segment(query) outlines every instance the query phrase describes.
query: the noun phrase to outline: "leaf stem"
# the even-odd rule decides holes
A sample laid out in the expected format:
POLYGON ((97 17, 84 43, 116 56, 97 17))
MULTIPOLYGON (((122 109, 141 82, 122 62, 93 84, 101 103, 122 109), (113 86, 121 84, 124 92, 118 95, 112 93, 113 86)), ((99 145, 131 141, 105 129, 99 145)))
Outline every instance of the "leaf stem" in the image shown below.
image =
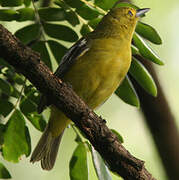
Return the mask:
POLYGON ((20 91, 20 93, 19 98, 18 98, 14 107, 14 110, 16 110, 22 97, 22 94, 24 90, 27 79, 28 78, 25 78, 24 83, 20 91))
POLYGON ((40 17, 37 9, 35 5, 34 0, 32 0, 32 3, 35 13, 36 20, 37 22, 40 26, 39 38, 40 37, 42 37, 45 42, 46 42, 45 33, 43 25, 40 19, 40 17))
POLYGON ((101 11, 101 13, 105 15, 107 12, 108 11, 106 11, 92 3, 85 0, 80 0, 85 3, 85 4, 97 9, 97 10, 101 11))
POLYGON ((83 142, 83 140, 80 134, 76 128, 75 124, 71 124, 71 126, 73 130, 76 134, 80 141, 83 142))

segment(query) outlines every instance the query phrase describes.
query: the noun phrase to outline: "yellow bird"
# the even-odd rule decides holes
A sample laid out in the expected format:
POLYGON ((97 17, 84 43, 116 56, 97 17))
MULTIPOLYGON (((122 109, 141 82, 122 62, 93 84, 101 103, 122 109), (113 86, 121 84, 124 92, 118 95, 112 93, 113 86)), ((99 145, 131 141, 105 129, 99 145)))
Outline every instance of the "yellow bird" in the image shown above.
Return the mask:
MULTIPOLYGON (((63 57, 59 66, 55 73, 55 75, 62 79, 62 80, 71 84, 73 89, 84 101, 91 109, 94 109, 104 102, 118 87, 127 73, 131 63, 131 42, 133 34, 135 30, 136 24, 140 16, 144 14, 149 10, 148 8, 136 10, 130 7, 117 7, 111 9, 109 13, 105 15, 94 31, 85 36, 75 43, 63 57)), ((48 124, 44 132, 31 157, 31 162, 41 161, 41 165, 43 169, 48 170, 52 169, 54 165, 63 131, 71 121, 62 112, 52 105, 51 108, 51 116, 48 124)), ((38 111, 42 111, 46 104, 44 96, 43 98, 38 111)))

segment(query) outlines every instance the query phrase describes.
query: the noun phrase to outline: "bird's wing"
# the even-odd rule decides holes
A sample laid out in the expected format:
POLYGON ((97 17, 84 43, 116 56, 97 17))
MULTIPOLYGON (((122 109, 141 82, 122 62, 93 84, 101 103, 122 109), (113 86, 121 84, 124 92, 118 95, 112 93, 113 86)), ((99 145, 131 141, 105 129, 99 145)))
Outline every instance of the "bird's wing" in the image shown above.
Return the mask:
MULTIPOLYGON (((83 37, 74 44, 67 52, 63 57, 60 63, 58 68, 57 69, 54 74, 55 75, 58 77, 63 78, 63 77, 65 74, 75 62, 78 58, 90 49, 90 43, 88 39, 84 37, 83 37)), ((50 104, 44 95, 42 95, 40 101, 40 102, 37 109, 38 113, 41 113, 44 109, 45 107, 50 105, 50 104)))
POLYGON ((54 74, 59 77, 62 78, 65 74, 75 62, 78 58, 80 56, 85 53, 90 49, 90 45, 89 40, 86 39, 88 38, 84 38, 84 37, 82 38, 75 43, 67 52, 63 57, 60 63, 58 68, 57 69, 54 74))

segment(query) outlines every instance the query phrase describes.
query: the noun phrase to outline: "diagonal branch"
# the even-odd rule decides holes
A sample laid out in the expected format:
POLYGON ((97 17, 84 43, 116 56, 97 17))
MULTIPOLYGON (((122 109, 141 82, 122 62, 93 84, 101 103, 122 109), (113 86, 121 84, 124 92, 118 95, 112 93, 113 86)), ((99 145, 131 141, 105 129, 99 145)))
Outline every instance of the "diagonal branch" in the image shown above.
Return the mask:
POLYGON ((0 56, 15 68, 18 72, 23 74, 39 91, 47 96, 55 106, 64 112, 78 127, 86 136, 93 146, 98 151, 109 166, 112 171, 120 175, 126 180, 154 180, 151 174, 146 170, 144 166, 144 162, 138 159, 133 156, 122 146, 120 142, 114 134, 110 131, 106 125, 104 120, 96 115, 75 93, 70 87, 55 76, 53 74, 40 60, 40 55, 21 43, 20 41, 1 25, 0 26, 0 56))

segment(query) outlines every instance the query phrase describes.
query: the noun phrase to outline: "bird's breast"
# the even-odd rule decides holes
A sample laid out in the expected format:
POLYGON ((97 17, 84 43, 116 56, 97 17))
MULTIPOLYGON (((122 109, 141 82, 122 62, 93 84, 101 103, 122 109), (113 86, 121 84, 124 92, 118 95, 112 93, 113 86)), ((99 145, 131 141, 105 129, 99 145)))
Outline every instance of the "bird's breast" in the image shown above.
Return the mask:
POLYGON ((70 83, 75 91, 91 108, 95 108, 108 98, 117 88, 125 76, 129 68, 131 60, 131 55, 130 48, 127 44, 122 46, 116 42, 109 40, 104 40, 100 42, 99 41, 93 42, 92 46, 89 51, 79 58, 76 62, 66 74, 64 79, 70 83))

